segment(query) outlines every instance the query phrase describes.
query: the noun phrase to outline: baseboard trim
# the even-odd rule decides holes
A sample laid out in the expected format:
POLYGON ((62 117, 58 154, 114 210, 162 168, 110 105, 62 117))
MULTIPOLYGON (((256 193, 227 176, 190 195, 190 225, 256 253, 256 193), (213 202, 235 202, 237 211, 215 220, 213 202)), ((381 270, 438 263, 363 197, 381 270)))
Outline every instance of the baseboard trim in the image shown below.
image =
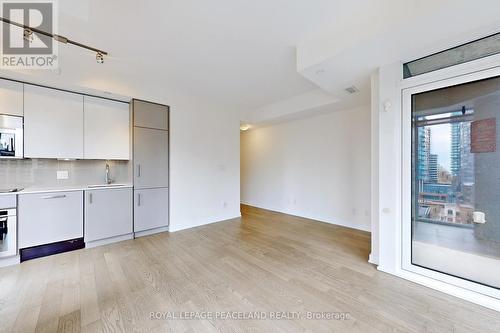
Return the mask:
POLYGON ((140 237, 147 236, 155 234, 169 231, 169 226, 165 226, 165 227, 154 228, 152 229, 141 231, 135 232, 134 235, 135 238, 140 237))
POLYGON ((379 257, 375 255, 372 253, 370 253, 368 262, 372 264, 377 265, 379 264, 379 257))
POLYGON ((371 233, 371 228, 366 226, 356 225, 340 222, 335 222, 329 221, 313 216, 299 215, 293 214, 289 212, 279 210, 260 206, 252 204, 242 202, 241 204, 244 205, 273 212, 289 215, 291 216, 303 218, 319 222, 348 228, 362 231, 366 232, 371 233))
POLYGON ((204 222, 184 227, 176 228, 171 226, 169 230, 169 232, 176 232, 193 228, 199 227, 216 223, 223 222, 238 218, 241 218, 241 211, 240 213, 233 216, 223 217, 219 218, 209 219, 208 222, 204 222))
POLYGON ((129 234, 121 235, 94 241, 88 242, 85 243, 85 247, 88 248, 92 248, 96 247, 110 244, 127 240, 133 239, 133 232, 129 234))

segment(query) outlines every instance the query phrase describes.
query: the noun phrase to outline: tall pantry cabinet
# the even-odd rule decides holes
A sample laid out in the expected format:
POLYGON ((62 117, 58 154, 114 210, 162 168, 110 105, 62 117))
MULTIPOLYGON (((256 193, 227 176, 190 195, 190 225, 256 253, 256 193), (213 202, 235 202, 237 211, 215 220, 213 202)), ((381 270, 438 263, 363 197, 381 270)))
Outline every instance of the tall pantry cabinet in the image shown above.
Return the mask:
POLYGON ((133 99, 132 103, 133 115, 133 149, 134 171, 134 232, 136 236, 144 235, 167 230, 169 223, 169 106, 133 99))

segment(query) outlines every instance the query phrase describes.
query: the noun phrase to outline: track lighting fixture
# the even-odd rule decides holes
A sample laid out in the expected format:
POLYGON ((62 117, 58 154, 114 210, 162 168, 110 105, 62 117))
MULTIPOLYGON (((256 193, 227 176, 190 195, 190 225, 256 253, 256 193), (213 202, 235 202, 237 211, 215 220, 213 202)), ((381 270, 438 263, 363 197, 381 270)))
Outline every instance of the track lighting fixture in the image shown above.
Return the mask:
POLYGON ((31 43, 32 41, 33 43, 33 31, 29 28, 24 28, 23 35, 24 40, 25 40, 31 43))
POLYGON ((96 59, 97 63, 101 64, 104 63, 104 57, 102 53, 101 52, 97 52, 96 55, 96 59))
POLYGON ((99 49, 71 40, 64 36, 51 33, 45 31, 12 21, 6 18, 0 17, 0 21, 18 27, 23 28, 23 38, 28 41, 32 42, 34 38, 34 33, 52 38, 56 41, 65 44, 69 44, 95 52, 96 52, 96 60, 99 64, 104 62, 104 56, 109 54, 108 53, 99 49))

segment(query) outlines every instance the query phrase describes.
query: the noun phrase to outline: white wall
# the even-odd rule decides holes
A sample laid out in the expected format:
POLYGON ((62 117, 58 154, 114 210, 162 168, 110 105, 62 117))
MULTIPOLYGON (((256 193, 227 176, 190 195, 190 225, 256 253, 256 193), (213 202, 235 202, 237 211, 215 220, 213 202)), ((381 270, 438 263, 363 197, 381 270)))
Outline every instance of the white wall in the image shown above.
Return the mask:
POLYGON ((303 119, 243 132, 241 136, 241 194, 242 202, 249 205, 369 231, 370 227, 370 149, 370 108, 367 106, 359 109, 339 111, 311 118, 303 119))
POLYGON ((379 253, 379 268, 387 272, 395 272, 400 265, 400 250, 399 235, 401 231, 400 218, 401 170, 401 165, 400 161, 401 151, 401 92, 399 85, 402 79, 402 63, 395 63, 380 68, 378 72, 378 104, 375 108, 373 116, 374 124, 373 130, 378 132, 378 156, 374 157, 378 166, 378 178, 379 192, 374 194, 374 200, 378 200, 378 220, 379 226, 374 228, 378 231, 379 253), (384 104, 391 105, 386 112, 384 104))
POLYGON ((170 231, 174 231, 228 219, 240 216, 240 145, 239 114, 234 110, 226 110, 206 105, 182 104, 177 105, 173 104, 171 115, 171 152, 170 173, 171 195, 170 231))

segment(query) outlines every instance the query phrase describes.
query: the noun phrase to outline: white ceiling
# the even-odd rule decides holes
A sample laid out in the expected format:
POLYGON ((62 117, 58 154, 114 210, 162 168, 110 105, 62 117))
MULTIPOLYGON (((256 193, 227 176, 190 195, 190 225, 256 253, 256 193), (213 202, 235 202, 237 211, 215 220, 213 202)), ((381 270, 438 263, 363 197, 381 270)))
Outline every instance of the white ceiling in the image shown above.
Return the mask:
MULTIPOLYGON (((415 53, 416 50, 424 51, 445 37, 451 36, 450 27, 460 26, 462 30, 498 23, 499 2, 491 0, 341 0, 142 0, 60 0, 59 5, 59 34, 107 51, 111 54, 102 66, 95 62, 95 54, 67 45, 60 45, 60 73, 51 73, 53 77, 63 77, 74 85, 136 96, 133 87, 140 85, 158 90, 176 89, 243 113, 256 110, 309 93, 312 97, 320 86, 333 95, 332 100, 338 100, 337 89, 352 84, 361 84, 363 101, 369 93, 367 84, 370 72, 386 60, 396 61, 415 53), (321 66, 328 71, 318 79, 313 76, 321 66), (297 46, 301 57, 299 67, 296 60, 297 46), (403 33, 408 31, 413 31, 406 40, 403 33), (449 27, 440 33, 442 26, 449 27), (436 20, 441 14, 442 22, 436 20)), ((44 72, 33 74, 42 78, 48 75, 44 72)))
POLYGON ((425 0, 407 1, 384 1, 385 6, 380 6, 380 1, 374 1, 375 7, 366 9, 364 18, 351 26, 335 27, 330 30, 325 29, 314 39, 298 46, 298 71, 320 87, 340 99, 347 98, 344 89, 354 84, 360 88, 362 96, 368 101, 370 86, 370 74, 379 67, 383 65, 412 60, 462 44, 490 34, 500 32, 500 21, 497 16, 500 11, 500 2, 496 0, 439 0, 441 1, 425 0), (339 37, 332 40, 332 36, 339 37))
POLYGON ((351 13, 357 7, 348 1, 315 0, 311 1, 269 0, 264 1, 230 0, 205 1, 201 0, 136 1, 128 0, 101 1, 95 0, 60 0, 60 34, 108 50, 113 58, 106 61, 104 66, 86 65, 82 74, 82 51, 68 53, 67 46, 62 46, 61 55, 62 71, 80 72, 82 82, 100 77, 105 73, 110 76, 118 72, 122 76, 176 87, 232 107, 252 109, 314 89, 314 85, 296 72, 296 47, 299 43, 316 34, 327 24, 351 13), (72 67, 79 58, 80 66, 72 67))

